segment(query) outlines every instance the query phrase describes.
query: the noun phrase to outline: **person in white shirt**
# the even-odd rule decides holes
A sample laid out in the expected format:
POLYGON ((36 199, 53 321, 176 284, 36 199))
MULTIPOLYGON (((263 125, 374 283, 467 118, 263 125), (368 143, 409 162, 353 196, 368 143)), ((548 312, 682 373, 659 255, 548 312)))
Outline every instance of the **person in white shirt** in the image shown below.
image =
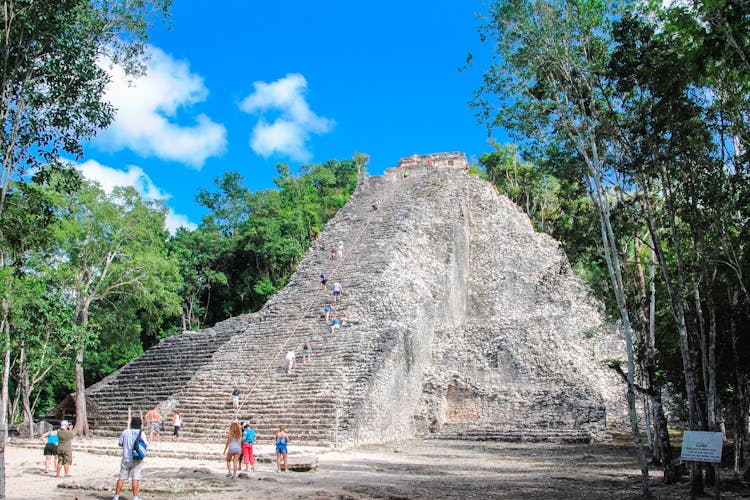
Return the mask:
POLYGON ((290 374, 293 367, 296 366, 296 356, 294 350, 289 350, 291 351, 288 351, 285 358, 286 362, 286 374, 290 374))

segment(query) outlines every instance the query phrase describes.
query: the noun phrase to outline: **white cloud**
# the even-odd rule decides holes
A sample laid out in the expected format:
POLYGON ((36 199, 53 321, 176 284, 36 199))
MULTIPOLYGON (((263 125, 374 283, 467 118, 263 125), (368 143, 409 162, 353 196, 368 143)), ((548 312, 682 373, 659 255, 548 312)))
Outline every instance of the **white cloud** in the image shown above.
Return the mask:
MULTIPOLYGON (((116 186, 126 187, 130 186, 134 187, 144 200, 150 201, 161 200, 169 200, 172 196, 156 186, 147 174, 138 166, 130 165, 125 171, 102 165, 94 160, 88 160, 76 166, 86 179, 97 182, 106 193, 111 193, 116 186)), ((197 228, 196 224, 190 222, 187 216, 176 213, 169 207, 165 220, 165 226, 173 235, 180 226, 191 230, 197 228)))
POLYGON ((175 117, 177 110, 205 100, 209 93, 201 77, 190 72, 188 63, 176 60, 156 47, 150 47, 147 74, 130 82, 120 67, 109 68, 111 79, 105 98, 118 110, 115 119, 111 126, 100 135, 100 143, 114 150, 128 148, 145 157, 154 156, 164 160, 174 161, 201 168, 208 157, 221 155, 226 149, 226 130, 224 126, 213 121, 203 113, 194 117, 194 124, 186 126, 178 123, 175 117))
POLYGON ((261 115, 253 130, 250 142, 251 148, 261 156, 267 157, 274 153, 278 153, 299 161, 309 160, 312 155, 305 145, 312 134, 322 134, 331 130, 334 125, 333 120, 316 115, 310 108, 305 98, 308 83, 302 74, 289 74, 282 78, 270 83, 259 81, 253 83, 254 91, 240 103, 240 109, 248 113, 261 115), (269 123, 263 116, 268 111, 281 113, 276 119, 269 123))

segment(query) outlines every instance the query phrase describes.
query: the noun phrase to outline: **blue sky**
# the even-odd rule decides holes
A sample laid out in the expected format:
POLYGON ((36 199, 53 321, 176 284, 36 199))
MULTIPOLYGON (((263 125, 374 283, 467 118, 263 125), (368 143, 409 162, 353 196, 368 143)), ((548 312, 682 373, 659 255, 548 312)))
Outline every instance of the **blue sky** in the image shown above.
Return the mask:
MULTIPOLYGON (((79 163, 83 174, 110 189, 115 185, 133 185, 147 198, 165 198, 171 210, 167 224, 171 230, 182 224, 193 228, 205 212, 194 200, 198 188, 213 189, 213 180, 227 170, 240 171, 251 190, 271 188, 277 162, 287 162, 295 170, 304 163, 351 158, 356 151, 370 154, 369 172, 377 176, 407 155, 459 150, 471 157, 490 150, 485 127, 478 125, 467 103, 480 84, 482 70, 489 62, 489 48, 479 42, 477 14, 486 11, 482 1, 458 1, 304 2, 300 1, 256 2, 231 0, 208 3, 189 0, 176 0, 168 27, 158 25, 151 31, 149 75, 129 84, 114 70, 107 98, 119 109, 114 124, 85 147, 86 157, 79 163), (469 70, 458 72, 470 51, 475 60, 469 70)), ((499 143, 508 140, 494 134, 499 143)))

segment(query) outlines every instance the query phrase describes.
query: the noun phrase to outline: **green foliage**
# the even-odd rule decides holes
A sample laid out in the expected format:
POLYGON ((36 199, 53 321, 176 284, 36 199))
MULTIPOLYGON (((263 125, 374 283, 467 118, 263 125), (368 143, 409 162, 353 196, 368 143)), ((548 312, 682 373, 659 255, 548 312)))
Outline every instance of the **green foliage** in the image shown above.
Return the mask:
POLYGON ((204 328, 233 315, 256 311, 277 291, 283 288, 305 251, 331 217, 347 202, 357 183, 357 175, 367 161, 366 155, 360 155, 354 160, 334 160, 301 166, 299 175, 293 175, 287 164, 277 164, 276 189, 252 193, 242 185, 242 176, 236 172, 228 172, 215 180, 216 191, 201 190, 196 200, 210 211, 195 231, 180 230, 169 242, 170 253, 179 260, 182 279, 183 314, 182 327, 190 329, 204 328))
POLYGON ((79 158, 82 154, 81 141, 89 139, 112 121, 114 109, 102 99, 108 79, 106 64, 118 63, 131 75, 142 70, 142 57, 149 24, 155 15, 166 15, 171 2, 166 0, 2 0, 4 28, 0 34, 4 57, 0 59, 0 84, 2 88, 0 106, 2 165, 4 183, 14 173, 57 160, 62 151, 79 158))
POLYGON ((666 6, 658 3, 633 5, 610 2, 552 2, 544 0, 499 0, 492 2, 479 32, 484 39, 495 41, 496 53, 473 104, 489 128, 504 126, 517 141, 526 161, 512 148, 500 148, 482 158, 487 177, 528 212, 536 224, 561 240, 574 268, 614 310, 613 292, 622 285, 617 304, 633 321, 641 363, 645 363, 646 334, 653 326, 657 351, 653 374, 702 406, 703 418, 710 422, 721 411, 747 411, 747 400, 739 401, 738 383, 747 389, 750 377, 746 330, 750 321, 748 227, 750 158, 747 143, 750 109, 750 7, 732 0, 666 6), (657 260, 655 324, 649 324, 648 282, 646 272, 653 248, 657 260), (623 276, 607 284, 613 269, 607 269, 603 255, 616 249, 623 276), (542 227, 536 201, 547 194, 554 197, 554 210, 542 227), (691 366, 697 366, 694 385, 687 386, 691 366), (551 176, 556 182, 545 186, 544 177, 551 176), (610 234, 599 220, 610 223, 610 234))

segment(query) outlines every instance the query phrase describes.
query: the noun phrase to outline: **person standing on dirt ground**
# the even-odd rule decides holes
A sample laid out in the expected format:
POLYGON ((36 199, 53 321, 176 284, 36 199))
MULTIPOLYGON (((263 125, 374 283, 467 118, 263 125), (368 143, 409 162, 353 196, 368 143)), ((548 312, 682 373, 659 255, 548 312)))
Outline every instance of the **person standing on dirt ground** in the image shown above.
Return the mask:
POLYGON ((256 464, 253 449, 253 445, 257 435, 255 430, 252 429, 249 422, 245 422, 243 428, 244 428, 242 436, 243 437, 242 450, 243 462, 245 466, 245 471, 248 471, 248 467, 251 466, 254 473, 256 464))
POLYGON ((232 480, 236 479, 239 466, 239 458, 242 452, 242 431, 238 422, 232 422, 230 425, 229 431, 223 453, 226 455, 227 471, 226 477, 231 477, 232 480))
POLYGON ((276 471, 281 473, 281 463, 283 458, 284 468, 284 472, 288 472, 288 451, 287 446, 290 441, 284 427, 280 425, 279 430, 275 435, 276 451, 276 456, 277 464, 276 471))
POLYGON ((50 466, 54 459, 54 462, 51 469, 55 471, 57 467, 58 453, 58 441, 59 443, 58 430, 54 428, 40 436, 40 438, 45 444, 43 453, 45 457, 45 467, 44 474, 50 474, 50 466))
POLYGON ((56 469, 56 477, 63 477, 60 470, 64 470, 64 477, 70 477, 70 466, 72 462, 72 442, 75 436, 75 435, 72 429, 73 426, 67 420, 63 420, 57 434, 58 434, 58 457, 56 469))
POLYGON ((182 424, 182 420, 181 415, 179 411, 175 410, 173 414, 173 434, 175 442, 179 442, 179 432, 181 428, 182 424))
POLYGON ((152 442, 154 433, 156 434, 156 443, 160 442, 160 436, 161 430, 163 423, 163 418, 160 412, 160 408, 156 405, 153 409, 146 413, 145 417, 144 417, 150 431, 149 434, 149 442, 152 442))
MULTIPOLYGON (((133 459, 133 447, 137 439, 142 433, 142 421, 140 417, 131 417, 130 426, 121 433, 118 444, 122 449, 122 456, 120 466, 119 477, 117 481, 113 500, 119 500, 119 496, 123 488, 125 482, 130 476, 133 492, 133 500, 140 500, 139 493, 139 484, 141 477, 143 465, 143 459, 133 459)), ((140 436, 147 443, 144 436, 140 436)))
POLYGON ((337 247, 338 254, 338 258, 341 260, 343 260, 344 254, 344 245, 343 241, 339 241, 337 247))

